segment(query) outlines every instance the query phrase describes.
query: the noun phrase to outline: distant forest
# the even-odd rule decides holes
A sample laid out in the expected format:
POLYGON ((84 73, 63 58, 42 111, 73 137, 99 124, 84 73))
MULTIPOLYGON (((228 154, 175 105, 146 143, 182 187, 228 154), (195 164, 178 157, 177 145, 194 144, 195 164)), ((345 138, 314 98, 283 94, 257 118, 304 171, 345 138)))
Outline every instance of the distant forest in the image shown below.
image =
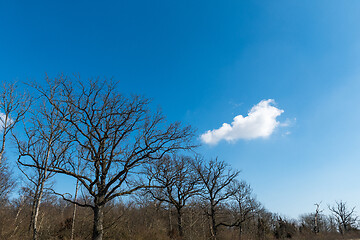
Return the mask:
POLYGON ((160 240, 177 239, 190 240, 218 240, 237 239, 241 240, 290 239, 354 239, 360 237, 358 218, 354 207, 342 201, 330 203, 314 202, 314 211, 303 215, 295 220, 268 211, 256 198, 250 185, 242 178, 239 170, 234 169, 219 156, 207 160, 197 153, 196 131, 190 126, 185 126, 179 122, 168 122, 162 112, 153 108, 149 99, 143 96, 125 94, 118 91, 116 82, 99 79, 82 80, 78 77, 60 75, 54 78, 46 77, 44 84, 32 83, 20 87, 15 83, 4 82, 1 87, 0 110, 0 239, 41 239, 45 240, 56 239, 78 240, 87 239, 99 240, 103 239, 160 240), (63 184, 56 180, 61 174, 74 183, 68 193, 60 192, 53 186, 63 184), (324 209, 331 213, 325 216, 324 209))

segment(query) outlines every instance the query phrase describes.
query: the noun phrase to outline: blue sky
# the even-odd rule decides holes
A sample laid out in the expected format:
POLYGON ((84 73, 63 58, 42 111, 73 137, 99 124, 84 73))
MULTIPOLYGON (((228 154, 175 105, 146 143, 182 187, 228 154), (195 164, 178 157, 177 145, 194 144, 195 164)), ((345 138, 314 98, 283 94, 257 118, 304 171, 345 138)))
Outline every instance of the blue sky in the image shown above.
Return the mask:
POLYGON ((314 203, 322 201, 324 207, 340 199, 360 208, 360 120, 359 96, 360 88, 360 28, 360 1, 305 0, 253 1, 112 1, 16 1, 0 1, 0 79, 4 81, 42 80, 46 72, 50 75, 79 73, 83 79, 100 76, 120 80, 120 92, 142 94, 152 99, 154 106, 161 106, 165 115, 172 121, 178 120, 197 128, 199 136, 209 130, 217 129, 224 123, 231 123, 234 117, 240 114, 246 116, 249 110, 262 100, 275 99, 275 107, 285 111, 276 119, 281 123, 289 122, 288 126, 277 126, 269 137, 231 142, 221 141, 216 145, 204 145, 197 150, 208 158, 219 157, 242 171, 242 175, 252 186, 259 200, 271 211, 293 217, 315 210, 314 203))

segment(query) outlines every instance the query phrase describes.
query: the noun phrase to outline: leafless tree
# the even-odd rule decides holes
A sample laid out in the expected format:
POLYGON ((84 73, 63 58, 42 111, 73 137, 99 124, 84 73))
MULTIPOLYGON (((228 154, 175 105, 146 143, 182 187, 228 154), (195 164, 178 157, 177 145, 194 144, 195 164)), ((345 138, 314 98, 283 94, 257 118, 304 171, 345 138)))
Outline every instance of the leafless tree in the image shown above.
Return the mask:
POLYGON ((332 213, 335 218, 338 225, 338 229, 339 231, 342 235, 350 230, 355 226, 357 219, 355 215, 355 207, 351 208, 346 205, 346 202, 340 201, 333 206, 329 206, 329 209, 332 213))
MULTIPOLYGON (((77 209, 77 205, 75 203, 74 205, 72 220, 71 231, 71 235, 70 240, 73 240, 74 239, 75 227, 75 222, 77 209)), ((79 188, 79 182, 80 181, 76 180, 75 192, 74 197, 74 202, 76 202, 78 199, 77 200, 79 188)))
POLYGON ((1 86, 0 95, 0 165, 2 164, 4 156, 6 144, 6 141, 9 135, 15 126, 23 119, 26 112, 29 108, 31 104, 31 99, 24 94, 22 95, 17 92, 17 87, 15 83, 11 83, 3 82, 1 86))
POLYGON ((316 206, 315 212, 310 213, 301 215, 299 219, 300 227, 300 231, 304 233, 313 233, 317 234, 321 232, 331 232, 331 225, 327 216, 322 214, 323 210, 320 209, 321 202, 313 204, 316 206))
MULTIPOLYGON (((74 239, 75 229, 75 223, 77 208, 77 204, 73 204, 74 207, 73 212, 71 228, 71 235, 70 240, 72 240, 74 239)), ((76 179, 75 192, 74 196, 74 200, 72 201, 77 202, 78 200, 78 194, 80 187, 80 183, 78 179, 76 179)), ((76 173, 81 175, 85 169, 80 169, 81 165, 81 160, 82 159, 78 158, 76 170, 78 172, 76 173)), ((81 156, 81 155, 82 154, 78 155, 81 156)))
POLYGON ((0 206, 3 206, 8 200, 9 195, 12 190, 13 190, 15 186, 15 182, 13 178, 12 177, 7 165, 3 162, 0 166, 0 206))
POLYGON ((8 166, 5 162, 4 163, 5 159, 4 155, 6 147, 6 143, 9 135, 13 129, 23 118, 27 110, 31 104, 31 100, 26 95, 22 95, 17 92, 17 86, 13 83, 6 82, 2 82, 0 92, 0 199, 3 204, 5 199, 6 201, 8 195, 15 185, 15 181, 11 177, 8 166))
POLYGON ((151 186, 155 186, 148 189, 147 192, 155 199, 161 202, 165 202, 175 207, 177 214, 177 225, 180 238, 183 238, 183 208, 185 207, 188 200, 199 192, 199 178, 195 171, 194 166, 193 159, 189 157, 185 156, 171 155, 173 156, 165 156, 154 164, 150 165, 147 169, 147 173, 151 186))
POLYGON ((296 225, 294 221, 295 220, 288 219, 284 217, 279 216, 276 213, 274 217, 276 218, 273 228, 274 226, 273 232, 276 239, 282 239, 289 238, 293 238, 297 231, 296 225))
POLYGON ((202 190, 200 193, 201 198, 206 201, 208 206, 205 211, 210 220, 210 230, 212 239, 217 239, 217 229, 222 223, 217 221, 217 211, 220 204, 235 194, 235 191, 229 187, 233 182, 239 174, 240 172, 236 170, 232 170, 224 161, 220 161, 217 159, 208 162, 200 161, 200 163, 196 166, 196 170, 201 182, 202 186, 202 190))
POLYGON ((219 224, 229 227, 237 227, 239 230, 239 239, 243 238, 242 237, 243 227, 244 223, 255 217, 257 212, 260 208, 260 204, 256 200, 252 194, 252 189, 249 184, 244 181, 239 181, 234 179, 232 183, 229 187, 228 191, 234 193, 229 197, 232 201, 229 205, 229 209, 233 217, 231 223, 224 222, 219 224))
POLYGON ((182 127, 180 123, 166 124, 165 119, 159 111, 152 115, 149 110, 149 100, 143 97, 137 96, 127 97, 118 93, 116 89, 116 85, 105 81, 91 80, 85 84, 78 79, 73 81, 63 75, 53 80, 48 79, 49 88, 57 91, 53 99, 50 95, 48 89, 40 86, 35 87, 56 110, 62 120, 67 126, 64 131, 81 161, 81 167, 85 171, 79 174, 76 170, 76 165, 72 158, 60 166, 51 166, 48 170, 52 172, 68 175, 78 180, 82 186, 92 198, 92 202, 80 202, 64 194, 61 195, 65 200, 83 207, 92 208, 94 215, 93 235, 92 239, 99 240, 103 238, 103 224, 104 214, 103 209, 105 204, 117 197, 128 195, 145 186, 135 181, 144 164, 162 158, 166 153, 183 149, 187 150, 193 148, 192 140, 194 133, 190 127, 182 127))
MULTIPOLYGON (((19 168, 32 185, 33 191, 33 200, 31 218, 30 229, 32 229, 34 240, 38 239, 38 232, 39 228, 38 224, 39 210, 41 202, 43 197, 45 186, 49 179, 55 174, 48 169, 59 166, 65 159, 67 156, 67 151, 69 147, 68 143, 64 142, 63 135, 63 130, 66 126, 59 117, 56 109, 44 101, 33 108, 31 115, 28 119, 26 124, 24 127, 24 136, 20 139, 14 135, 18 148, 19 153, 18 162, 19 168)), ((49 93, 49 97, 53 97, 55 93, 55 89, 51 89, 49 93)))
POLYGON ((313 229, 315 234, 319 233, 319 218, 322 211, 321 209, 320 211, 320 206, 321 202, 319 203, 317 203, 313 204, 317 207, 316 208, 314 216, 314 229, 313 229))

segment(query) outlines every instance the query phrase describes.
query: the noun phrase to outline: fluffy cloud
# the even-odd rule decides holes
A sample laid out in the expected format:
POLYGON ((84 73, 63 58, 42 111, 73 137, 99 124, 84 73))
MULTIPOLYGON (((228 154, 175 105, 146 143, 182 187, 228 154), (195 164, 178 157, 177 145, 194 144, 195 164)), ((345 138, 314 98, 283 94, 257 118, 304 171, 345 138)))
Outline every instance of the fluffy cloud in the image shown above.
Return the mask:
POLYGON ((273 106, 274 102, 275 103, 273 99, 269 99, 267 100, 263 100, 253 107, 252 107, 247 116, 239 115, 234 118, 232 124, 223 123, 221 127, 217 129, 207 131, 207 132, 201 135, 201 139, 204 143, 212 145, 216 144, 223 139, 229 142, 233 142, 239 139, 246 139, 265 138, 271 135, 277 126, 281 123, 277 121, 276 118, 281 115, 284 111, 273 106))

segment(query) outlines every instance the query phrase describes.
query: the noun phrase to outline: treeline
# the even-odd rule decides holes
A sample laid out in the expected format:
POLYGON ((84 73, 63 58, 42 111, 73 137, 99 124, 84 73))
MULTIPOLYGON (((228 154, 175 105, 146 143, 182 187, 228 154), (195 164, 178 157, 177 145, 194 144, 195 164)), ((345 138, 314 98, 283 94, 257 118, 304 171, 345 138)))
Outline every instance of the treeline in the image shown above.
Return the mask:
POLYGON ((34 83, 28 85, 29 92, 21 94, 14 84, 4 83, 1 90, 0 115, 1 126, 0 145, 0 239, 9 239, 182 239, 328 239, 351 238, 360 236, 354 209, 340 201, 329 207, 332 216, 323 215, 321 204, 315 204, 314 213, 304 215, 296 221, 268 212, 256 199, 249 184, 241 178, 240 172, 219 159, 205 159, 194 153, 197 146, 194 142, 195 132, 190 126, 183 126, 180 122, 168 123, 160 111, 151 111, 149 100, 141 96, 127 96, 119 93, 115 83, 98 80, 85 81, 61 75, 53 79, 46 77, 46 84, 41 85, 34 83), (56 175, 64 175, 73 180, 74 186, 69 193, 56 192, 54 187, 56 175), (16 177, 9 168, 14 162, 22 175, 22 181, 15 181, 16 177), (6 154, 5 149, 12 149, 12 154, 6 154))
MULTIPOLYGON (((196 196, 189 200, 182 212, 182 225, 183 237, 179 237, 178 224, 178 213, 176 207, 171 204, 157 200, 147 194, 139 193, 126 200, 112 202, 105 206, 104 229, 104 239, 147 239, 151 240, 174 239, 211 239, 211 227, 207 212, 209 207, 207 202, 196 196)), ((251 208, 241 213, 241 208, 236 208, 232 198, 218 206, 216 218, 219 224, 216 239, 330 239, 352 239, 359 236, 355 222, 350 222, 342 236, 339 230, 343 225, 334 216, 327 216, 320 213, 317 217, 317 226, 315 222, 315 212, 304 215, 297 221, 285 218, 269 212, 260 205, 252 205, 247 200, 243 210, 251 206, 251 208), (240 222, 242 223, 231 227, 225 224, 240 222), (246 217, 241 218, 241 214, 246 215, 246 217)), ((93 212, 87 208, 78 208, 74 219, 74 205, 63 200, 47 192, 41 203, 38 227, 38 239, 92 239, 93 212)), ((1 209, 0 232, 1 239, 33 239, 32 232, 28 230, 31 220, 33 201, 33 193, 28 189, 22 189, 19 197, 2 203, 1 209)))

